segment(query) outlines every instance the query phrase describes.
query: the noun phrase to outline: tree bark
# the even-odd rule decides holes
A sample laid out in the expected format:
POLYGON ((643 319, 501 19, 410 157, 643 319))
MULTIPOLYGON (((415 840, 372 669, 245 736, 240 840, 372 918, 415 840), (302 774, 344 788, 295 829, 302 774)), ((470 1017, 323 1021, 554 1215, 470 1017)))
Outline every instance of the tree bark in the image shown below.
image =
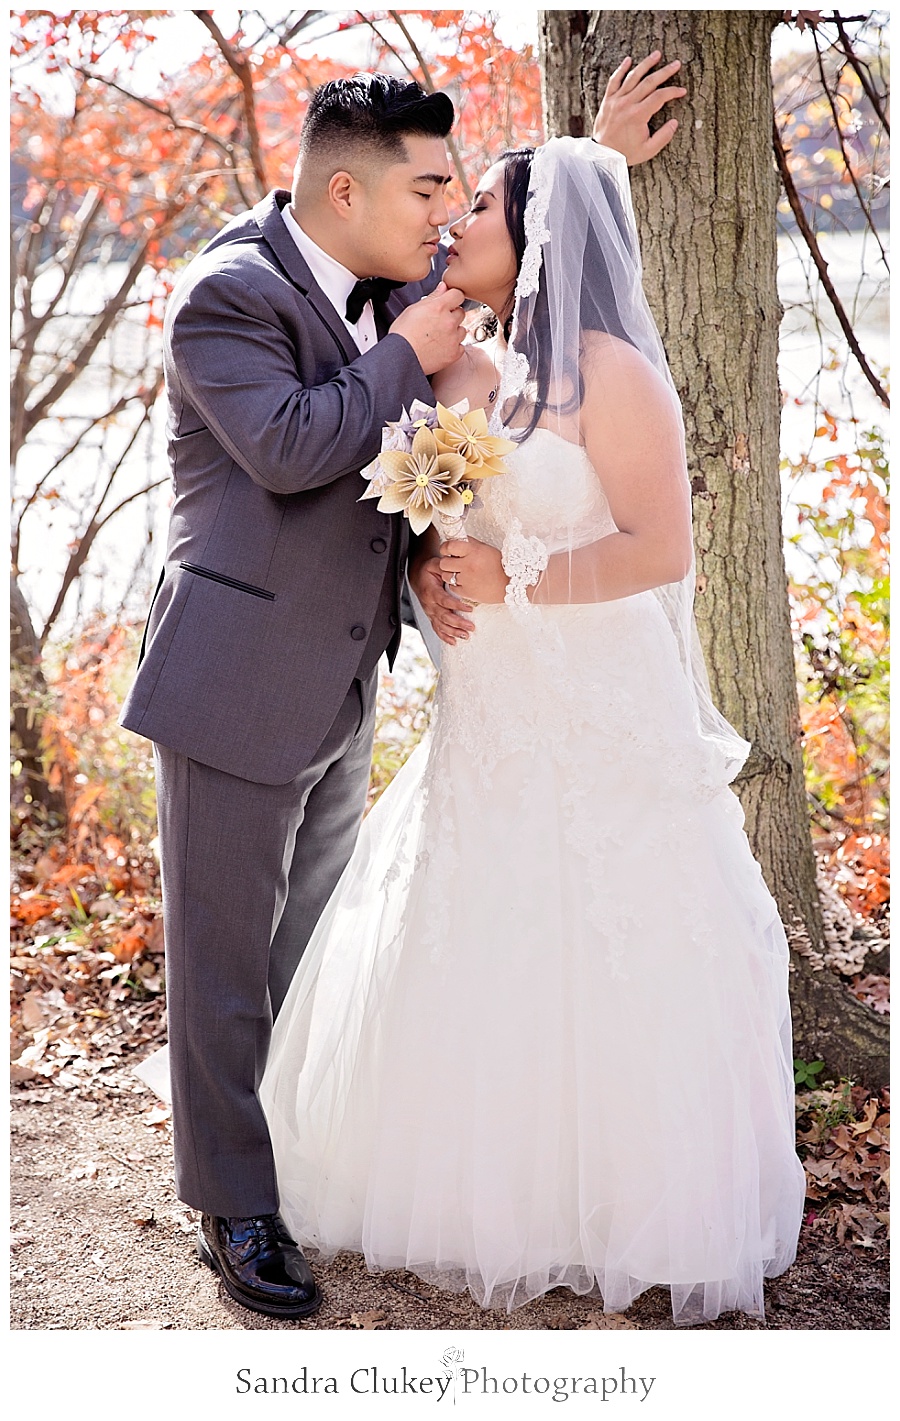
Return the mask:
POLYGON ((539 45, 541 64, 543 108, 548 135, 582 137, 590 135, 590 126, 585 119, 585 95, 582 80, 582 65, 585 39, 591 11, 539 11, 539 45))
MULTIPOLYGON (((795 1055, 807 1059, 823 1056, 831 1070, 874 1086, 888 1079, 887 1026, 883 1019, 848 994, 832 972, 813 971, 808 953, 823 951, 823 928, 805 787, 781 517, 779 450, 781 398, 777 370, 778 337, 782 310, 777 293, 776 210, 778 183, 772 148, 771 33, 782 11, 541 11, 540 46, 548 134, 590 131, 609 76, 627 54, 636 62, 655 49, 683 64, 676 81, 689 89, 678 105, 679 131, 658 157, 631 170, 633 201, 641 239, 645 288, 684 408, 697 560, 696 614, 714 701, 754 748, 734 787, 745 811, 747 834, 790 938, 795 1055)), ((664 109, 651 128, 672 114, 664 109)))

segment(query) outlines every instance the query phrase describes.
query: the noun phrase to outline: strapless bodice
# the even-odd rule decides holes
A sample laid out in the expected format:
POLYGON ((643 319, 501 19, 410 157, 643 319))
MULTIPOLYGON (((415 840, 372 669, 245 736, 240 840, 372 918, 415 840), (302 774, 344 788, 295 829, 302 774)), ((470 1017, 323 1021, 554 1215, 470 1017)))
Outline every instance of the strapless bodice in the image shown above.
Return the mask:
POLYGON ((550 430, 539 427, 506 459, 507 473, 481 482, 478 491, 482 504, 471 509, 466 520, 467 535, 500 548, 514 519, 518 521, 525 536, 537 536, 551 552, 572 546, 581 546, 617 530, 601 481, 583 446, 568 441, 550 430))

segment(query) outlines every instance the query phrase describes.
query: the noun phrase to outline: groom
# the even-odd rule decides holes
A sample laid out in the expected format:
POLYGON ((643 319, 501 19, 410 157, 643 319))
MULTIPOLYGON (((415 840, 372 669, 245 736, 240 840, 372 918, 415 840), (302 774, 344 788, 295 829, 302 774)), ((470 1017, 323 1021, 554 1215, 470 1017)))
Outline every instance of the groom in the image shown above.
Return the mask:
POLYGON ((277 1217, 278 1193, 267 1125, 257 1097, 273 1021, 315 923, 350 856, 365 804, 372 745, 378 660, 397 653, 408 524, 363 501, 359 470, 379 452, 381 428, 415 398, 432 403, 428 377, 458 358, 462 337, 462 294, 435 287, 439 232, 447 221, 449 98, 377 74, 327 84, 314 96, 303 128, 293 191, 275 191, 223 229, 190 264, 169 302, 164 335, 169 451, 175 494, 164 570, 150 613, 141 661, 121 723, 154 741, 167 961, 168 1022, 177 1193, 202 1214, 198 1247, 235 1299, 250 1308, 281 1317, 304 1317, 321 1302, 311 1271, 277 1217))
MULTIPOLYGON (((281 1223, 271 1144, 256 1090, 264 1068, 271 1027, 310 934, 352 851, 365 802, 373 734, 377 664, 384 649, 392 662, 400 640, 400 590, 406 564, 408 524, 360 500, 359 470, 379 451, 381 427, 417 398, 432 403, 428 377, 457 359, 462 339, 461 295, 440 285, 439 229, 448 222, 446 138, 454 116, 450 99, 385 76, 360 76, 327 84, 314 96, 304 124, 292 192, 276 190, 214 237, 184 273, 168 305, 164 336, 169 452, 175 493, 166 558, 122 724, 154 741, 167 961, 168 1018, 177 1193, 201 1214, 197 1247, 234 1299, 252 1310, 289 1319, 309 1315, 322 1301, 310 1268, 281 1223)), ((673 66, 645 77, 656 54, 632 71, 630 88, 599 118, 594 136, 641 161, 672 135, 646 137, 648 103, 673 66)), ((422 566, 411 579, 430 617, 451 607, 435 569, 422 566)))

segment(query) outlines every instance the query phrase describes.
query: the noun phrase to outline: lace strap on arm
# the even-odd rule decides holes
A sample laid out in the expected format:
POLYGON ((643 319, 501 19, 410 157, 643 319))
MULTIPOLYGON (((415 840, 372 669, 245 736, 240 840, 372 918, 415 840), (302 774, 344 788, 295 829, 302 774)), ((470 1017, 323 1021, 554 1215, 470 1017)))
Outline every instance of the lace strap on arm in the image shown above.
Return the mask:
POLYGON ((509 579, 504 600, 510 608, 521 611, 530 610, 526 589, 537 584, 548 563, 548 552, 543 542, 535 536, 527 537, 523 534, 520 521, 514 518, 505 537, 501 551, 502 566, 509 579))

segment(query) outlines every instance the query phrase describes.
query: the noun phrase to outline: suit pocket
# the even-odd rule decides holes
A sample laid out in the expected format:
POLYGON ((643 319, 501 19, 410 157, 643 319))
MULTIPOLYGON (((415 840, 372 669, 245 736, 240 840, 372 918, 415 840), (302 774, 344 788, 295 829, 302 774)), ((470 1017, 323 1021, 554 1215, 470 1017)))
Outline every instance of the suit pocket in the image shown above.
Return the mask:
POLYGON ((240 591, 267 600, 276 601, 276 594, 270 591, 233 578, 225 574, 182 560, 179 565, 186 571, 240 591))

